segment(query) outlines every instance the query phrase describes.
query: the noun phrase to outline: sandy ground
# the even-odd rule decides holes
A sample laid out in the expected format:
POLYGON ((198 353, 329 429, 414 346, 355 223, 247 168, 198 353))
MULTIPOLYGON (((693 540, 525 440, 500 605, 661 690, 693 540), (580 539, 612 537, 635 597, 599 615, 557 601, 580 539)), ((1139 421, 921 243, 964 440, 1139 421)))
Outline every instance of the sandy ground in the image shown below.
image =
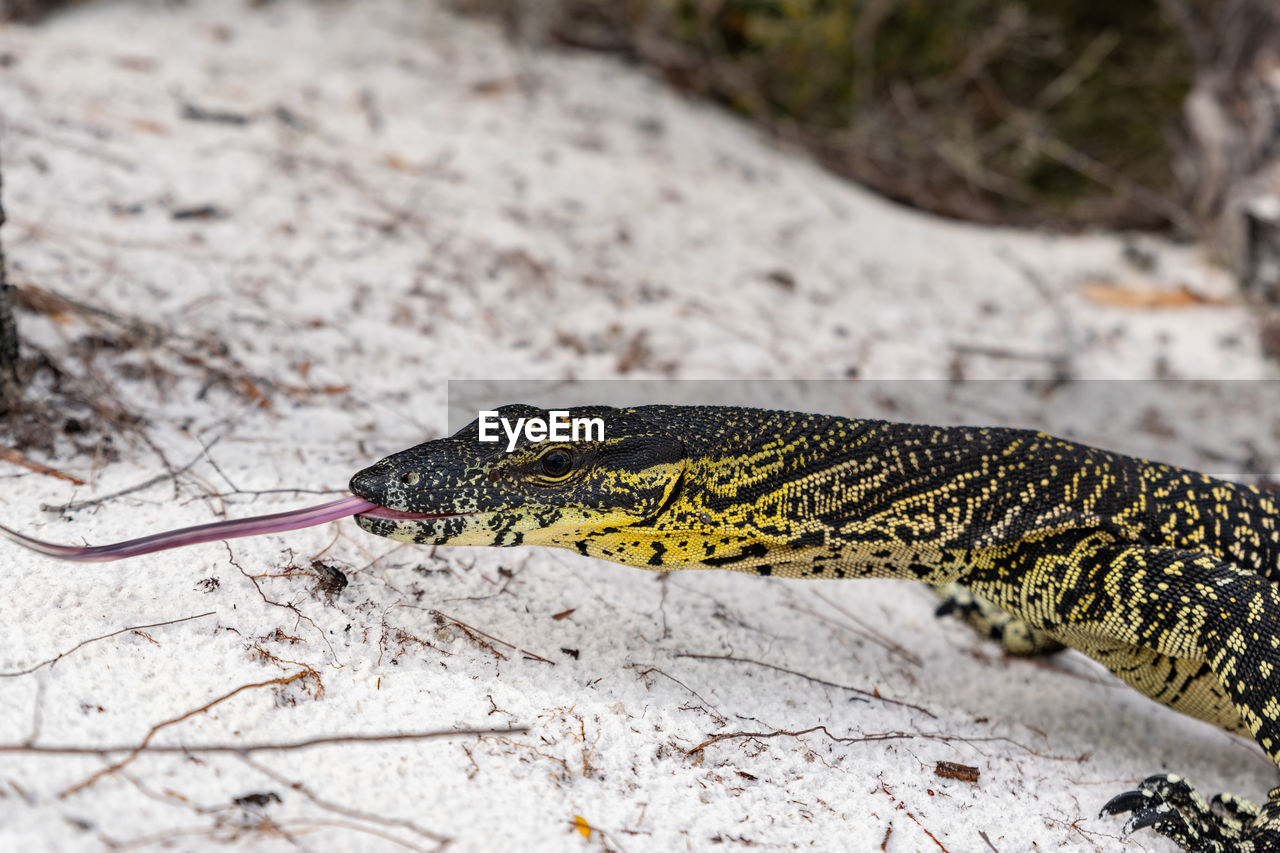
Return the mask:
MULTIPOLYGON (((636 71, 596 57, 517 52, 491 27, 407 2, 137 5, 102 2, 66 13, 35 29, 0 28, 0 108, 11 277, 171 331, 132 351, 99 350, 91 364, 105 392, 146 417, 150 446, 122 434, 116 460, 76 453, 66 438, 51 465, 87 481, 84 487, 4 465, 0 505, 4 522, 52 540, 106 542, 173 526, 300 506, 344 485, 355 469, 446 429, 446 379, 593 379, 1266 378, 1248 313, 1200 251, 1144 238, 1045 235, 968 227, 906 212, 840 182, 711 108, 687 102, 636 71), (44 513, 39 506, 105 496, 165 472, 164 457, 182 476, 82 510, 44 513), (221 349, 211 368, 182 357, 221 349)), ((1176 769, 1207 790, 1263 795, 1276 771, 1253 745, 1153 705, 1073 654, 1046 661, 1009 660, 953 622, 934 620, 928 591, 896 582, 800 583, 715 572, 661 576, 542 550, 484 551, 400 548, 345 523, 101 565, 69 566, 0 547, 0 744, 98 748, 152 743, 190 751, 72 755, 11 751, 0 755, 0 848, 26 851, 109 848, 431 849, 450 838, 455 850, 1171 850, 1148 832, 1126 839, 1099 806, 1150 773, 1176 769), (379 743, 351 738, 510 727, 520 731, 379 743), (977 783, 935 776, 938 760, 978 767, 977 783), (309 747, 217 753, 209 745, 291 747, 314 737, 347 741, 309 747), (326 592, 316 561, 343 571, 349 586, 326 592)), ((65 357, 89 342, 81 315, 23 315, 28 342, 65 357)), ((1208 446, 1232 433, 1199 423, 1185 431, 1208 446)), ((1238 427, 1240 403, 1207 414, 1238 427)))

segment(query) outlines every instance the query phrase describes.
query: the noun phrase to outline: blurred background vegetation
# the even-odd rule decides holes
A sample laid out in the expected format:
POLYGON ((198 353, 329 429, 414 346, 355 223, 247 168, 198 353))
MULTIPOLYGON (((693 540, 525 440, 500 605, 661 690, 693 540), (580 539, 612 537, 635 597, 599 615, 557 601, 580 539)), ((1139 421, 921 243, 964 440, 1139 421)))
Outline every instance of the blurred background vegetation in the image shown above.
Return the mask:
POLYGON ((1172 230, 1175 234, 1218 237, 1219 218, 1233 184, 1256 172, 1277 129, 1275 102, 1258 104, 1263 79, 1280 68, 1280 3, 1270 0, 817 0, 454 0, 464 12, 499 16, 515 38, 615 53, 648 66, 682 89, 705 95, 813 152, 826 166, 892 198, 941 215, 982 222, 1067 227, 1094 226, 1172 230), (1196 115, 1197 95, 1211 105, 1196 115))
MULTIPOLYGON (((656 0, 443 0, 463 13, 499 19, 514 42, 602 51, 640 63, 684 91, 709 98, 811 152, 824 165, 893 199, 940 215, 978 222, 1070 228, 1097 227, 1149 229, 1203 240, 1253 289, 1280 304, 1280 0, 656 0), (1251 212, 1268 195, 1273 203, 1262 227, 1251 212), (1259 242, 1269 263, 1275 270, 1259 273, 1259 242)), ((33 21, 64 4, 61 0, 0 0, 0 19, 33 21)), ((247 10, 272 0, 238 0, 247 10)))

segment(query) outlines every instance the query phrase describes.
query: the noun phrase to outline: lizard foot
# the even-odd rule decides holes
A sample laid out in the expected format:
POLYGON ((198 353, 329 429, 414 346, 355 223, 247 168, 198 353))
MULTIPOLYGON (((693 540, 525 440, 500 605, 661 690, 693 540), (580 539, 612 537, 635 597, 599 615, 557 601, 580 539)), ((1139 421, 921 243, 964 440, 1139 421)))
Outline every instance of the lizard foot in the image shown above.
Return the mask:
POLYGON ((1263 853, 1280 850, 1280 787, 1269 793, 1269 802, 1262 806, 1232 794, 1219 794, 1209 801, 1177 775, 1162 774, 1148 777, 1137 789, 1116 796, 1103 807, 1102 814, 1131 814, 1125 825, 1126 832, 1148 827, 1171 839, 1189 853, 1263 853))
POLYGON ((1042 631, 1009 614, 984 597, 976 594, 961 584, 953 583, 934 588, 942 601, 934 613, 939 617, 951 614, 959 616, 978 634, 998 642, 1007 654, 1019 656, 1029 656, 1051 654, 1063 648, 1061 644, 1042 631))

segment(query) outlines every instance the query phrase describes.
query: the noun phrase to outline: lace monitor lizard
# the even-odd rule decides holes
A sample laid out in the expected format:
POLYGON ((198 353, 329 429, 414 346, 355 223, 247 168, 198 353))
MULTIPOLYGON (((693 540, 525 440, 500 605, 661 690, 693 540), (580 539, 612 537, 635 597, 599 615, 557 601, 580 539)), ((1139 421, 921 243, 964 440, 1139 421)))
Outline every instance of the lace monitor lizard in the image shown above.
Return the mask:
MULTIPOLYGON (((944 597, 940 612, 954 612, 1015 655, 1047 654, 1069 645, 1100 662, 1133 688, 1179 711, 1254 738, 1274 762, 1280 757, 1280 498, 1195 472, 1112 453, 1026 430, 936 427, 746 408, 656 405, 631 408, 579 407, 568 416, 601 418, 605 434, 589 441, 521 440, 512 447, 481 441, 479 423, 383 459, 351 478, 352 495, 324 505, 248 519, 221 521, 102 546, 58 546, 0 527, 12 540, 50 556, 80 561, 113 560, 193 543, 293 529, 353 515, 364 530, 393 539, 435 545, 555 545, 601 559, 661 571, 712 567, 796 578, 906 577, 932 585, 944 597)), ((1161 774, 1108 801, 1102 812, 1129 815, 1128 829, 1151 827, 1194 853, 1266 853, 1280 850, 1280 785, 1259 805, 1226 793, 1207 801, 1179 777, 1161 774)), ((520 405, 498 409, 501 418, 551 418, 546 410, 520 405)))
MULTIPOLYGON (((656 405, 632 408, 580 407, 570 416, 604 418, 603 442, 522 441, 512 450, 479 441, 477 422, 453 435, 397 453, 354 475, 350 490, 369 502, 417 517, 355 516, 363 530, 393 539, 435 545, 553 545, 614 562, 660 571, 718 568, 797 578, 905 577, 932 585, 944 596, 944 605, 1015 654, 1046 654, 1068 645, 1097 660, 1132 687, 1179 711, 1254 738, 1275 762, 1280 757, 1280 500, 1255 488, 1022 430, 936 427, 742 408, 656 405)), ((1262 806, 1228 794, 1208 801, 1177 776, 1156 775, 1104 805, 1103 813, 1130 813, 1128 828, 1152 827, 1190 851, 1249 853, 1280 850, 1280 786, 1262 806)), ((546 410, 517 405, 498 410, 504 418, 548 417, 546 410)))

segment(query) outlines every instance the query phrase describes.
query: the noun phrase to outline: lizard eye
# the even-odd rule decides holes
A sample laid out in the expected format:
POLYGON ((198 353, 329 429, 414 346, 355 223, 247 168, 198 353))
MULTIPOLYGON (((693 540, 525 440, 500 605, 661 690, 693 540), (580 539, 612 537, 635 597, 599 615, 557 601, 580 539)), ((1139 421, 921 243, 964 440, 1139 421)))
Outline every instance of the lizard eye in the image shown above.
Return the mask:
POLYGON ((573 459, 570 453, 562 449, 554 449, 540 458, 541 471, 547 476, 556 478, 566 476, 573 468, 573 459))

